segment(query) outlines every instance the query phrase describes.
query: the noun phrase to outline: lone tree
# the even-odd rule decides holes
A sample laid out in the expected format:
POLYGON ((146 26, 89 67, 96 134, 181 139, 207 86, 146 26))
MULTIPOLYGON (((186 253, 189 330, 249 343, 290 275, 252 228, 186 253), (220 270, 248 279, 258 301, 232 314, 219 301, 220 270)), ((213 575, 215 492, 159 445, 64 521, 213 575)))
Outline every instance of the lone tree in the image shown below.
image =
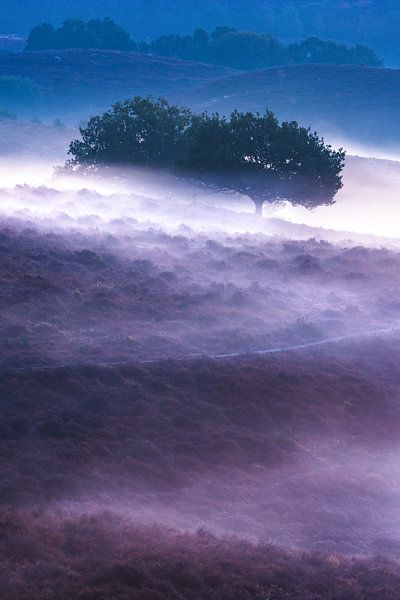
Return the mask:
POLYGON ((342 149, 335 151, 314 132, 293 122, 279 123, 271 111, 266 111, 264 115, 234 111, 229 118, 214 114, 194 114, 188 109, 170 105, 167 101, 138 98, 117 104, 109 111, 90 120, 87 127, 80 130, 82 138, 71 143, 69 151, 72 158, 67 161, 66 168, 70 170, 96 170, 100 165, 143 166, 164 168, 207 187, 221 191, 233 191, 249 197, 255 204, 256 214, 262 215, 263 204, 285 201, 308 208, 333 204, 335 195, 342 187, 341 172, 344 166, 345 153, 342 149))

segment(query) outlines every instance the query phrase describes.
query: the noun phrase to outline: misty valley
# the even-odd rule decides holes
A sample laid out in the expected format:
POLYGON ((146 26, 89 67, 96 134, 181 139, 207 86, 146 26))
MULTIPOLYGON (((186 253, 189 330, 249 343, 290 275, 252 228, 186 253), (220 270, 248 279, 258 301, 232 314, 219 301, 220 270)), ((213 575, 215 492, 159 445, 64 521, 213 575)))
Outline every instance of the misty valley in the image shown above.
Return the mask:
MULTIPOLYGON (((39 1, 42 22, 34 22, 25 1, 0 37, 0 596, 1 600, 395 600, 400 598, 400 167, 397 94, 399 67, 395 48, 376 31, 367 37, 359 24, 379 23, 375 3, 331 2, 329 10, 347 25, 340 34, 327 20, 328 3, 288 2, 285 13, 277 2, 239 1, 237 8, 247 24, 242 31, 231 2, 218 3, 204 11, 188 2, 185 22, 179 2, 122 3, 118 10, 109 2, 87 2, 83 8, 39 1), (161 25, 160 10, 168 5, 168 15, 161 25), (139 16, 132 25, 133 4, 139 16)), ((385 16, 395 3, 383 2, 385 16)))

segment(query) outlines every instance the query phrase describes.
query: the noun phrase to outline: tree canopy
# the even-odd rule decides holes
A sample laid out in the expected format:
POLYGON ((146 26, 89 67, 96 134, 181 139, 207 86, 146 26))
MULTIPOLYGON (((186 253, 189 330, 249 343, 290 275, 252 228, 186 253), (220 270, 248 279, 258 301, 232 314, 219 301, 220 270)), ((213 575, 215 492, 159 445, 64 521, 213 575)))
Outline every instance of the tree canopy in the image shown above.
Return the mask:
POLYGON ((218 27, 210 33, 201 28, 195 29, 192 35, 181 36, 176 34, 164 35, 152 41, 135 42, 126 31, 110 18, 100 20, 96 19, 86 22, 76 19, 66 20, 58 30, 48 23, 44 23, 32 29, 27 40, 26 50, 39 50, 77 48, 92 48, 141 51, 145 53, 197 61, 203 61, 243 70, 260 69, 282 65, 315 63, 324 64, 342 64, 380 66, 382 62, 373 50, 366 46, 348 46, 330 41, 324 41, 314 37, 295 44, 285 45, 271 35, 249 31, 240 31, 226 26, 218 27))
POLYGON ((79 48, 83 48, 123 50, 135 50, 136 46, 129 33, 109 18, 104 18, 103 20, 95 19, 85 22, 79 19, 70 19, 63 22, 62 26, 56 29, 52 24, 44 23, 35 27, 30 32, 27 40, 26 51, 54 49, 79 48))
POLYGON ((288 45, 287 50, 289 61, 294 64, 330 64, 343 65, 347 64, 354 65, 377 66, 382 66, 382 62, 374 51, 367 46, 362 45, 348 46, 330 41, 323 41, 316 37, 311 37, 301 42, 288 45))
POLYGON ((73 157, 70 165, 87 168, 94 167, 100 164, 109 164, 172 167, 177 159, 177 154, 181 139, 186 128, 190 125, 191 115, 190 110, 171 105, 163 98, 155 102, 148 98, 137 97, 131 100, 115 104, 112 109, 101 116, 92 117, 85 128, 79 129, 83 140, 76 140, 71 143, 69 152, 73 157))
POLYGON ((265 32, 288 43, 311 37, 334 40, 346 44, 366 44, 383 56, 387 64, 398 67, 400 60, 400 50, 398 42, 398 33, 400 26, 400 8, 398 0, 204 0, 151 0, 84 0, 36 0, 33 11, 32 0, 3 0, 0 4, 0 18, 3 32, 17 33, 26 36, 30 28, 41 22, 48 21, 58 24, 75 16, 83 20, 102 19, 106 14, 118 22, 137 40, 154 39, 172 32, 185 36, 199 26, 209 31, 221 24, 247 31, 265 32))
POLYGON ((196 29, 192 36, 165 35, 151 42, 137 44, 140 51, 159 55, 172 56, 184 59, 208 62, 245 70, 259 69, 292 64, 308 64, 312 63, 325 64, 382 66, 382 62, 375 52, 367 46, 360 45, 348 46, 331 41, 324 41, 315 37, 309 38, 301 42, 285 45, 273 36, 249 31, 240 31, 227 27, 219 27, 210 34, 203 29, 196 29))
POLYGON ((294 122, 279 122, 270 110, 261 115, 234 111, 229 118, 215 114, 194 114, 189 109, 169 104, 166 100, 137 97, 114 105, 110 111, 90 119, 88 125, 80 130, 82 139, 73 141, 69 150, 71 157, 66 164, 66 170, 93 172, 106 165, 157 167, 167 169, 178 175, 215 190, 236 192, 251 198, 256 208, 256 213, 261 214, 263 204, 284 201, 309 208, 332 204, 335 196, 342 186, 341 172, 344 166, 345 154, 343 150, 335 150, 314 132, 294 122))

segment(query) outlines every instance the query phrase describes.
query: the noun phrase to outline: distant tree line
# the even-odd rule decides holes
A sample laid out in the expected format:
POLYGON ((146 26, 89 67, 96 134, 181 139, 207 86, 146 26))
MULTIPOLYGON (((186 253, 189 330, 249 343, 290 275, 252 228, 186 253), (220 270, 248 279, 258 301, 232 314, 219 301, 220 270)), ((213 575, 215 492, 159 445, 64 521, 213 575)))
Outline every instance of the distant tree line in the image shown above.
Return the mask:
POLYGON ((93 48, 140 51, 144 53, 212 63, 245 70, 259 69, 282 65, 317 63, 321 64, 382 66, 382 62, 372 49, 366 46, 358 45, 350 47, 330 41, 323 41, 317 38, 310 38, 302 42, 285 45, 271 35, 240 31, 227 27, 218 27, 210 34, 204 29, 196 29, 192 35, 181 36, 177 35, 166 35, 149 42, 136 43, 127 32, 110 18, 100 20, 93 20, 86 22, 76 19, 65 21, 61 27, 57 29, 52 25, 45 23, 32 29, 28 37, 26 50, 38 50, 76 48, 93 48))
POLYGON ((192 36, 184 36, 172 35, 163 36, 149 43, 139 45, 140 51, 166 56, 172 56, 190 60, 202 61, 242 69, 258 69, 281 65, 296 64, 317 64, 354 65, 382 66, 382 62, 375 52, 367 46, 358 45, 354 46, 348 46, 330 41, 323 41, 315 37, 309 38, 301 42, 285 45, 270 35, 251 32, 238 31, 232 28, 224 27, 218 27, 210 34, 203 29, 196 29, 192 36))
POLYGON ((262 215, 263 204, 284 201, 309 208, 332 204, 337 191, 342 187, 341 173, 346 155, 342 150, 335 151, 314 132, 293 122, 279 123, 270 110, 261 115, 234 111, 229 118, 214 114, 195 114, 188 109, 169 104, 165 99, 137 98, 115 104, 110 111, 90 119, 87 126, 80 129, 81 139, 72 142, 69 151, 70 157, 65 166, 66 171, 95 172, 106 166, 118 166, 122 172, 128 167, 134 166, 166 169, 201 186, 221 191, 233 191, 253 199, 257 214, 262 215))
POLYGON ((26 50, 41 50, 56 49, 83 48, 123 50, 136 50, 137 46, 131 38, 130 34, 110 18, 105 18, 101 20, 95 19, 85 22, 79 19, 71 19, 67 20, 57 29, 52 25, 48 23, 44 23, 35 27, 31 30, 27 39, 26 50))
POLYGON ((186 35, 198 26, 210 31, 220 24, 247 31, 266 32, 287 43, 313 37, 328 39, 347 44, 364 44, 373 48, 392 66, 400 64, 400 48, 398 41, 400 26, 400 0, 204 0, 118 0, 36 0, 33 6, 32 0, 3 0, 0 4, 0 20, 3 32, 18 33, 26 36, 32 26, 47 20, 56 24, 75 17, 85 20, 98 19, 108 15, 123 26, 136 40, 153 39, 171 32, 186 35))

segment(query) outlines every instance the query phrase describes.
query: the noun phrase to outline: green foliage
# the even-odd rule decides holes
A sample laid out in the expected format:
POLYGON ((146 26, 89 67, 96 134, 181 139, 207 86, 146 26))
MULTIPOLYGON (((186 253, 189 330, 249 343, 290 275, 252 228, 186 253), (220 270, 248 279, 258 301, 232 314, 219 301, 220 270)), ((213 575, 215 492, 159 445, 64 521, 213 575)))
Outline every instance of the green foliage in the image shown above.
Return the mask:
POLYGON ((135 50, 136 46, 131 38, 129 33, 108 17, 102 20, 94 19, 87 22, 77 19, 70 19, 65 21, 60 28, 56 29, 51 24, 45 23, 33 28, 29 34, 26 47, 27 51, 54 49, 79 48, 89 48, 123 50, 135 50))
POLYGON ((384 56, 386 62, 392 65, 399 64, 400 56, 398 37, 400 26, 399 0, 212 0, 167 0, 118 0, 47 0, 38 0, 33 5, 31 0, 3 0, 0 4, 0 19, 3 31, 26 33, 36 24, 51 19, 58 24, 74 16, 84 20, 109 16, 118 22, 138 40, 153 39, 170 32, 186 35, 198 26, 210 30, 221 24, 247 31, 267 32, 276 38, 289 42, 316 36, 321 39, 329 39, 348 44, 367 44, 384 56))
POLYGON ((86 22, 76 19, 66 20, 58 30, 48 23, 44 23, 32 29, 28 37, 26 50, 37 50, 79 48, 95 48, 121 50, 139 50, 143 52, 158 55, 213 63, 244 70, 259 69, 281 65, 314 63, 363 65, 378 66, 383 65, 376 53, 366 46, 350 47, 330 41, 326 42, 314 37, 299 43, 286 46, 273 36, 249 31, 238 31, 230 26, 218 27, 209 34, 205 29, 199 28, 195 29, 192 35, 181 36, 176 34, 164 35, 150 42, 136 44, 127 32, 109 18, 101 20, 96 19, 86 22))
POLYGON ((207 184, 218 189, 233 190, 252 199, 256 206, 256 211, 261 213, 264 202, 289 201, 293 204, 311 208, 323 204, 332 204, 335 195, 342 186, 340 173, 344 165, 344 151, 335 151, 314 133, 294 122, 279 123, 271 111, 266 111, 264 115, 234 111, 229 120, 216 114, 210 116, 206 114, 194 117, 191 127, 185 131, 183 159, 180 164, 181 168, 198 176, 207 184))
POLYGON ((251 32, 240 32, 232 31, 216 39, 214 38, 209 50, 208 55, 210 62, 245 70, 256 69, 285 64, 287 60, 285 47, 276 39, 271 36, 262 34, 258 34, 251 32))
POLYGON ((35 83, 28 79, 12 76, 4 76, 0 78, 0 106, 6 110, 13 110, 16 108, 30 108, 35 107, 39 104, 41 97, 40 88, 35 83))
POLYGON ((70 147, 70 153, 74 158, 71 165, 80 165, 90 167, 103 163, 140 165, 147 166, 173 166, 179 151, 179 144, 184 130, 190 122, 190 111, 176 106, 170 106, 167 101, 160 99, 155 103, 150 99, 137 97, 131 100, 115 104, 112 109, 101 116, 97 116, 90 119, 86 128, 79 129, 83 140, 75 140, 70 147))
POLYGON ((56 43, 56 31, 53 25, 48 23, 44 23, 35 27, 30 31, 27 41, 26 50, 46 50, 55 47, 56 43))
POLYGON ((332 64, 341 65, 346 64, 357 65, 382 66, 382 62, 373 50, 366 46, 359 45, 350 47, 330 41, 323 41, 315 37, 307 39, 300 43, 292 44, 287 47, 288 56, 291 63, 298 64, 332 64))
POLYGON ((82 140, 76 140, 71 143, 69 152, 72 157, 66 164, 67 169, 78 170, 97 169, 99 165, 121 165, 144 166, 167 168, 184 177, 188 177, 203 185, 220 190, 230 190, 250 197, 255 202, 256 212, 261 213, 264 202, 287 201, 310 208, 323 204, 332 204, 336 193, 342 186, 340 174, 344 165, 345 153, 341 150, 335 151, 313 132, 293 122, 279 123, 271 111, 266 111, 263 115, 234 111, 229 119, 215 114, 193 114, 187 109, 171 105, 165 100, 154 101, 138 97, 132 100, 117 104, 109 111, 100 116, 91 118, 86 128, 81 129, 82 140))
POLYGON ((277 39, 269 35, 252 32, 239 31, 228 27, 219 27, 209 34, 203 29, 196 29, 192 36, 167 35, 145 44, 141 44, 137 47, 142 51, 158 55, 178 57, 184 59, 203 61, 245 70, 258 69, 290 64, 304 64, 315 63, 324 64, 381 66, 382 62, 373 50, 365 46, 357 46, 351 47, 330 41, 323 41, 317 38, 309 38, 300 43, 292 44, 286 46, 277 39))

